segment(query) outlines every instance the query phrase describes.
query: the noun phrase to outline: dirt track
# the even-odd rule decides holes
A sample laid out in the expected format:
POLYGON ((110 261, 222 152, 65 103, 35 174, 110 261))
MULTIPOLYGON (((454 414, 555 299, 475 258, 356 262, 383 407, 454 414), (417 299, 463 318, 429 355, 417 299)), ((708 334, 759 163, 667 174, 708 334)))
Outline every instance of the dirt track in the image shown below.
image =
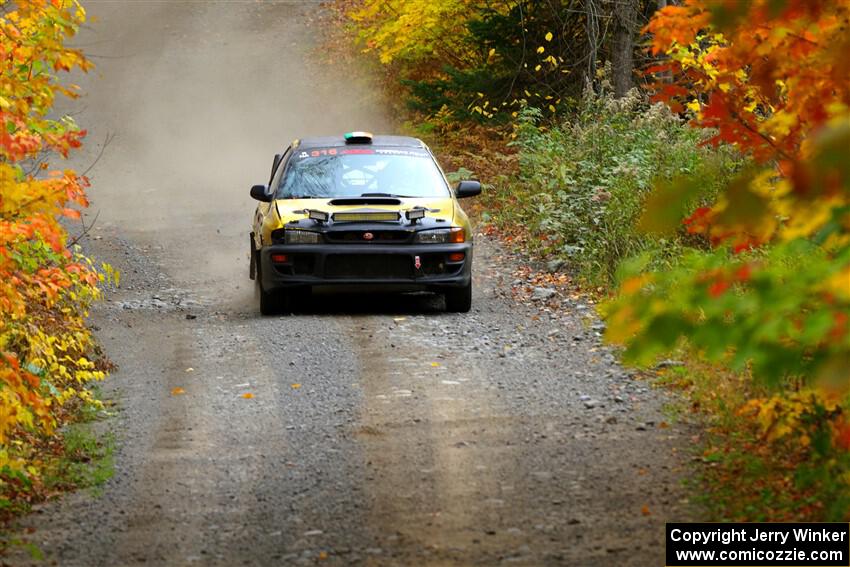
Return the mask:
POLYGON ((425 296, 377 297, 321 296, 295 317, 259 318, 247 276, 248 186, 265 181, 272 156, 295 137, 357 129, 392 130, 377 98, 354 70, 310 62, 314 41, 308 18, 316 4, 256 2, 88 2, 96 21, 79 40, 99 67, 81 82, 88 95, 74 106, 77 120, 91 131, 86 153, 76 158, 82 168, 94 160, 107 133, 115 136, 92 171, 94 204, 88 218, 101 211, 89 242, 92 253, 122 270, 122 285, 96 313, 99 337, 119 368, 106 389, 121 411, 108 425, 117 432, 116 474, 98 498, 84 491, 43 507, 23 522, 36 530, 29 537, 60 565, 288 565, 292 564, 449 565, 663 565, 663 523, 687 515, 679 483, 686 451, 685 431, 662 427, 662 397, 618 367, 587 321, 588 306, 562 298, 558 316, 515 301, 510 293, 516 261, 480 234, 476 240, 475 304, 470 315, 443 315, 440 300, 425 296))

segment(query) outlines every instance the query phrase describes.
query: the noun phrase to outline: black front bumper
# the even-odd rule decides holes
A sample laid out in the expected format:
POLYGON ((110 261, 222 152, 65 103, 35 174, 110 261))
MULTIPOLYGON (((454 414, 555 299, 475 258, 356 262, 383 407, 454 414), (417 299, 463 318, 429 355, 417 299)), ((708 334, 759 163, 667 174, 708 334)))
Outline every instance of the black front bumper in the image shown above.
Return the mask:
POLYGON ((263 247, 258 253, 263 289, 269 291, 295 287, 316 286, 345 286, 352 285, 431 290, 438 291, 442 288, 461 287, 468 285, 471 277, 473 243, 467 242, 460 244, 419 245, 403 244, 338 244, 292 245, 276 244, 263 247), (452 261, 449 255, 463 253, 464 257, 462 261, 452 261), (272 257, 280 255, 286 256, 285 262, 272 257))

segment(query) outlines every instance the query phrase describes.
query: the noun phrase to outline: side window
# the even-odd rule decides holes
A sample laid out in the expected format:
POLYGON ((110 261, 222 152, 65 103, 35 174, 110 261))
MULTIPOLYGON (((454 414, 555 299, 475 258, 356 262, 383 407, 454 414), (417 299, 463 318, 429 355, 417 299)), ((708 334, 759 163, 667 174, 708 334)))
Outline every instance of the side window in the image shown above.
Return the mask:
POLYGON ((279 185, 282 174, 291 155, 291 146, 286 149, 286 150, 272 175, 269 185, 269 192, 274 195, 276 192, 279 185))
POLYGON ((269 191, 276 196, 280 190, 280 187, 283 183, 283 177, 289 167, 289 162, 294 152, 291 146, 286 149, 286 152, 278 165, 271 183, 269 186, 269 191))

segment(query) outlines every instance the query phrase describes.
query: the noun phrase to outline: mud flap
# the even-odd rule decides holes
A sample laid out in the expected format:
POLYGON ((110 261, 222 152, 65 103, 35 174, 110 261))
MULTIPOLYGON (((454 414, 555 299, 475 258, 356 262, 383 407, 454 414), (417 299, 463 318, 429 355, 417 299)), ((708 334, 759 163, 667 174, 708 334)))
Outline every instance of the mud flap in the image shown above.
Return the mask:
POLYGON ((252 231, 249 236, 250 242, 250 249, 249 272, 249 278, 253 281, 256 277, 257 268, 256 270, 257 255, 254 246, 254 234, 252 231))

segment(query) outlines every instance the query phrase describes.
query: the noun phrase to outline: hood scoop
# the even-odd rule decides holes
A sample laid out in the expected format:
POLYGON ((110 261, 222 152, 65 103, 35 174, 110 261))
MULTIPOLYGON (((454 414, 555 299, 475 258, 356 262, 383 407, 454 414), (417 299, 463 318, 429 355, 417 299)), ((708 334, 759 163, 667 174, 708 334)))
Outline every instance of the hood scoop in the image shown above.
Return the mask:
POLYGON ((357 205, 400 205, 402 201, 398 198, 390 197, 366 196, 368 197, 355 197, 337 198, 328 202, 329 205, 334 206, 357 205))

